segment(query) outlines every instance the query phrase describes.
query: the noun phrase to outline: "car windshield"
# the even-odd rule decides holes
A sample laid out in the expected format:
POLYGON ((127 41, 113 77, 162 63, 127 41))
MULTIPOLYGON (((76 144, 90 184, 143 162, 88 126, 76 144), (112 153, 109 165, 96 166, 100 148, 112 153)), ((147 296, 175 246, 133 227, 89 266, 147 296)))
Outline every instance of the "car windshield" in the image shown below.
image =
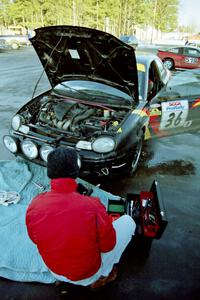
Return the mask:
POLYGON ((168 83, 159 93, 156 98, 162 101, 170 100, 179 98, 200 96, 200 69, 195 69, 193 70, 183 71, 172 77, 172 78, 168 83))
POLYGON ((138 79, 138 86, 139 100, 146 100, 147 96, 147 94, 145 97, 145 94, 147 89, 146 85, 145 81, 146 83, 146 78, 147 72, 146 67, 142 62, 141 64, 140 59, 137 55, 137 63, 138 79))
POLYGON ((78 98, 83 100, 87 100, 96 102, 100 101, 111 105, 110 100, 117 101, 121 101, 129 103, 129 104, 133 102, 133 98, 129 95, 117 89, 110 86, 104 84, 91 81, 79 80, 72 80, 70 81, 66 81, 61 83, 54 87, 53 91, 56 93, 70 97, 74 98, 78 98))

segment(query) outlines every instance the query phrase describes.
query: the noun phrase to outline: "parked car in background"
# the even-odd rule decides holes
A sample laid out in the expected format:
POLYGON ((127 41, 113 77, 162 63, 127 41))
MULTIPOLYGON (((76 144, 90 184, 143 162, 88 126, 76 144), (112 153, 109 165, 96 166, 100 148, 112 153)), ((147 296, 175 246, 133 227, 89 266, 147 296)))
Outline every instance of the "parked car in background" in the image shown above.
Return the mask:
POLYGON ((12 48, 13 49, 19 49, 21 45, 22 46, 25 46, 23 45, 27 46, 30 45, 30 42, 27 35, 0 35, 0 41, 4 41, 4 44, 8 47, 12 48))
POLYGON ((5 50, 7 47, 4 39, 0 39, 0 51, 3 50, 5 50))
POLYGON ((138 46, 138 40, 136 36, 134 35, 121 35, 120 38, 120 40, 129 45, 131 45, 135 50, 138 46))
POLYGON ((169 80, 171 76, 171 72, 166 68, 162 62, 156 55, 150 54, 136 54, 137 65, 138 75, 139 95, 139 99, 143 101, 149 101, 166 85, 169 80))
POLYGON ((196 47, 192 47, 187 45, 187 46, 176 47, 165 50, 158 50, 157 56, 163 61, 165 67, 169 69, 170 70, 178 68, 191 69, 196 68, 200 68, 200 49, 196 47))
POLYGON ((198 41, 189 42, 188 41, 187 46, 192 47, 190 46, 195 47, 199 47, 200 49, 200 40, 198 41))

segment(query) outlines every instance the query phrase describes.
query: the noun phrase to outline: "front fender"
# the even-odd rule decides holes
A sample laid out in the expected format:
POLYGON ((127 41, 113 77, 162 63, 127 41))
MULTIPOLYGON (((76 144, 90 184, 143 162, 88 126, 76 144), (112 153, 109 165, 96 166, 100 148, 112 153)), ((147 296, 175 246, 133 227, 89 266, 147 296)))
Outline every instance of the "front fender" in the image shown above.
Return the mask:
POLYGON ((117 148, 120 149, 122 148, 127 150, 133 146, 138 140, 141 134, 141 130, 145 131, 148 126, 149 120, 148 110, 146 106, 146 102, 145 102, 132 111, 130 113, 126 120, 122 123, 119 129, 117 130, 116 141, 117 148))

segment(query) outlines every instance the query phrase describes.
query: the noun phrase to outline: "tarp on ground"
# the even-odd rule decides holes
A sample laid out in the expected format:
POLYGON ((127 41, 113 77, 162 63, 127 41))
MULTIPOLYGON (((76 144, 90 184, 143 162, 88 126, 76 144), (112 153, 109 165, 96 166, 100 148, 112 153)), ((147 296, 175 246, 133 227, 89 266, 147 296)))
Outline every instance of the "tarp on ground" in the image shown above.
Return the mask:
MULTIPOLYGON (((13 191, 20 194, 20 201, 16 204, 11 204, 7 206, 0 205, 0 277, 16 281, 33 282, 52 283, 56 281, 44 263, 39 253, 35 244, 29 239, 26 228, 25 221, 25 216, 28 204, 29 204, 33 197, 45 190, 49 190, 50 186, 50 181, 46 174, 46 168, 26 161, 20 158, 15 160, 0 161, 0 191, 7 192, 13 191)), ((89 188, 93 188, 92 196, 98 196, 103 204, 107 207, 108 199, 119 199, 119 197, 106 192, 80 179, 76 180, 89 188)))

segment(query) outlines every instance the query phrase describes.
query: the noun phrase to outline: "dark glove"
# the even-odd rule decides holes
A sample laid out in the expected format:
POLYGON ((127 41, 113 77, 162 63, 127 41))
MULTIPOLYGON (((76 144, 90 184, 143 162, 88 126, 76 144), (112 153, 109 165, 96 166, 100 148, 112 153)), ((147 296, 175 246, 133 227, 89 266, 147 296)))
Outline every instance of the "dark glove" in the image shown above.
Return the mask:
POLYGON ((92 194, 93 190, 92 188, 88 188, 82 184, 80 183, 78 183, 77 192, 84 195, 88 195, 88 196, 92 194))

